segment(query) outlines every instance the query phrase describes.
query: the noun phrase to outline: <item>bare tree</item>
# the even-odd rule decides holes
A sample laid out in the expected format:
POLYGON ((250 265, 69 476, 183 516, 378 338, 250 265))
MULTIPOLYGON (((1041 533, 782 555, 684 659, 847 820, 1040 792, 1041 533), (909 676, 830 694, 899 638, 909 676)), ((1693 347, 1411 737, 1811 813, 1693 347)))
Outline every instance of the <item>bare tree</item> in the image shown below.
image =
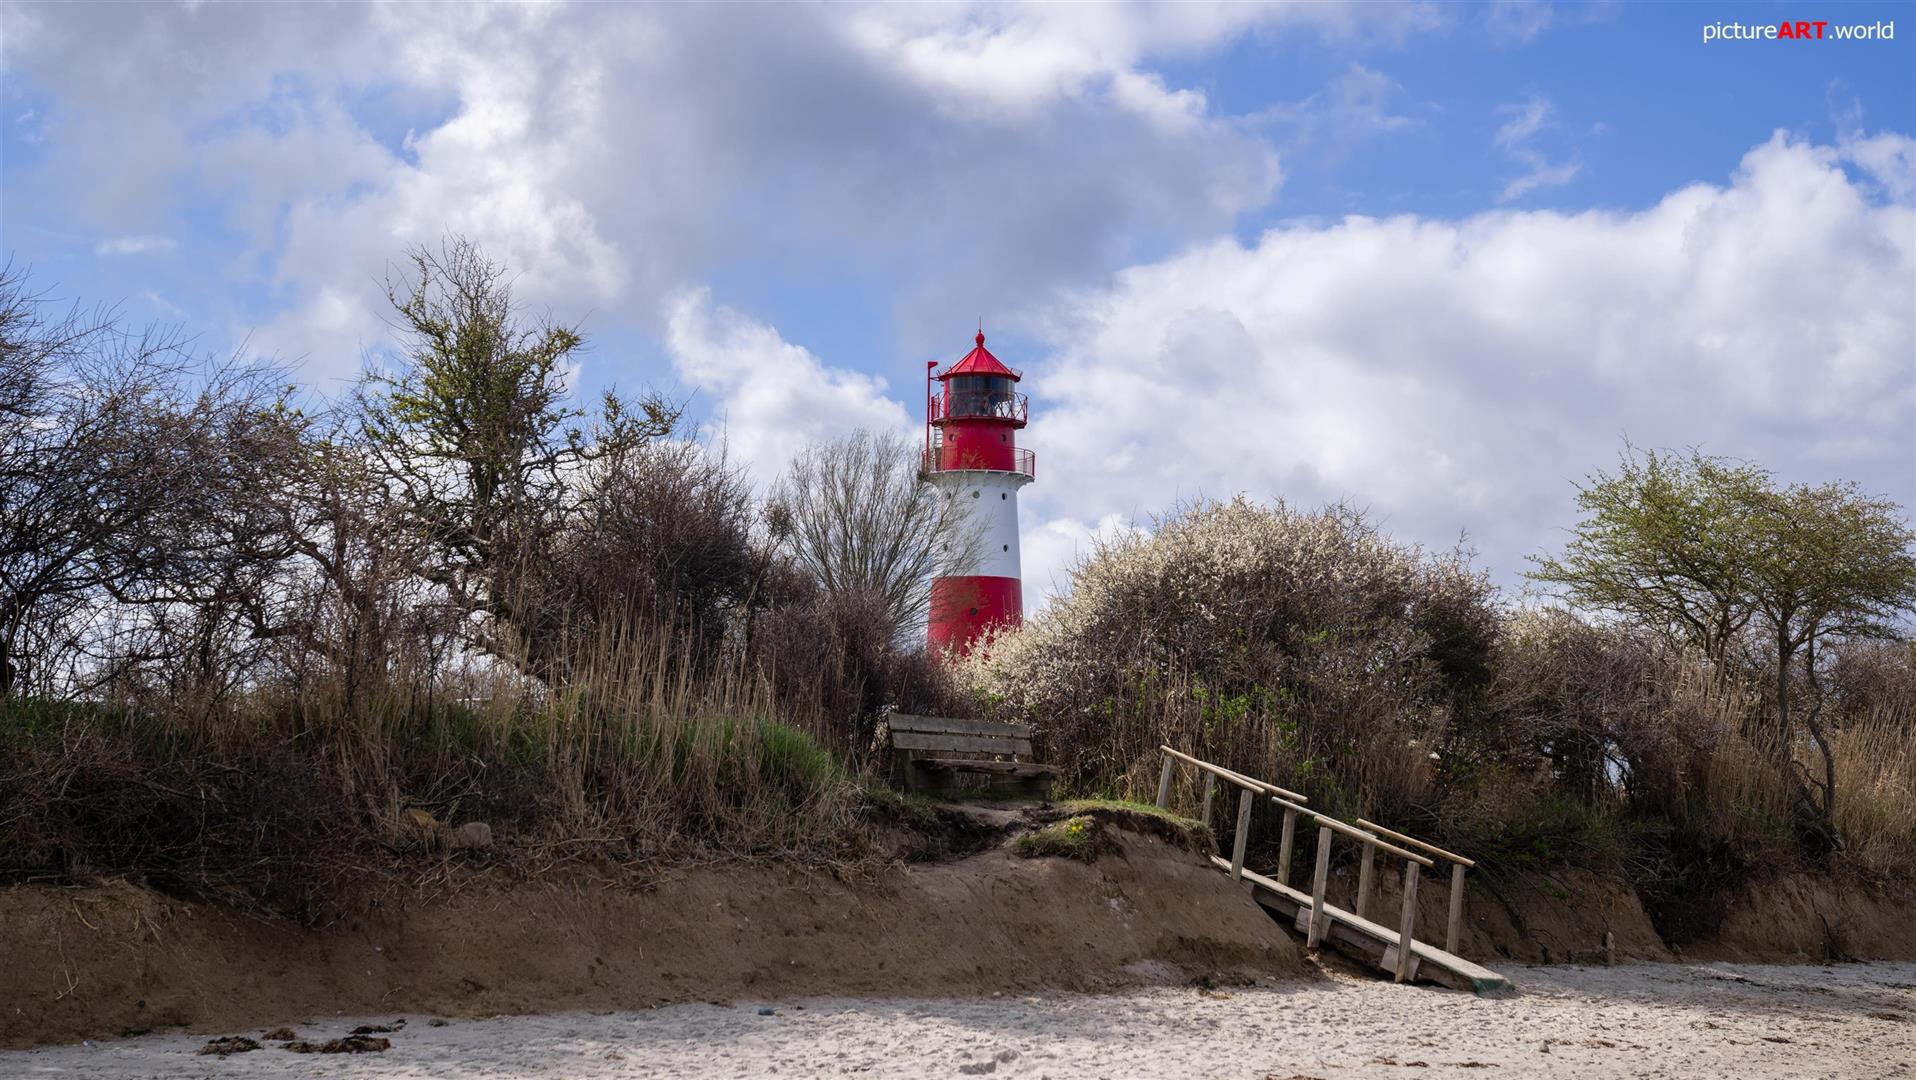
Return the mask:
POLYGON ((164 330, 128 331, 110 310, 83 316, 77 309, 49 318, 42 296, 29 292, 25 273, 9 267, 0 272, 0 694, 10 693, 27 678, 50 679, 53 659, 83 653, 102 604, 155 601, 160 583, 200 582, 205 565, 241 539, 208 522, 224 520, 212 509, 228 489, 228 471, 246 467, 229 440, 272 407, 271 372, 235 364, 205 370, 191 360, 178 334, 164 330))
POLYGON ((971 564, 977 531, 964 506, 941 497, 918 478, 919 456, 913 444, 901 435, 861 430, 844 438, 812 446, 799 456, 773 493, 767 511, 773 534, 790 557, 830 595, 839 597, 868 592, 881 600, 894 636, 900 639, 922 627, 929 607, 929 578, 964 574, 971 564))

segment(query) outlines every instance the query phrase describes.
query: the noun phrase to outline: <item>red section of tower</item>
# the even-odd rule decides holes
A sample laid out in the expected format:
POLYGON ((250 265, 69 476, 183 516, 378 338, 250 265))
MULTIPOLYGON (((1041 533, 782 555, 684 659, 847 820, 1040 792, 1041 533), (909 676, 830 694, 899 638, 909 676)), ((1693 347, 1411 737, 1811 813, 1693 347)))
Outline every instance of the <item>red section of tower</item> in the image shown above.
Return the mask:
POLYGON ((988 352, 981 329, 971 352, 940 374, 928 369, 926 439, 921 476, 940 490, 940 496, 967 508, 961 532, 970 547, 955 574, 937 577, 932 583, 928 633, 933 652, 966 654, 979 639, 1000 627, 1020 623, 1022 612, 1016 497, 1018 489, 1033 479, 1034 461, 1031 451, 1018 448, 1015 433, 1026 426, 1028 400, 1014 389, 1022 376, 988 352))

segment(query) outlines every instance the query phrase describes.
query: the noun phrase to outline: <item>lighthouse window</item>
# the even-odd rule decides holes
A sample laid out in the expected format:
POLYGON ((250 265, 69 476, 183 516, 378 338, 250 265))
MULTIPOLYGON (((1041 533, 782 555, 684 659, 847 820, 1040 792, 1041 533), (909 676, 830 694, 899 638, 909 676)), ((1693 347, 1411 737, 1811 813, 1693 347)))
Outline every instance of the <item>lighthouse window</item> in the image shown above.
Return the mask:
POLYGON ((975 489, 972 493, 972 497, 975 499, 980 498, 981 492, 975 489))
POLYGON ((1011 380, 1003 376, 965 375, 949 379, 947 394, 948 416, 1005 416, 1014 399, 1011 380))
POLYGON ((1008 552, 1008 543, 1001 545, 1004 552, 1008 552))
POLYGON ((1001 492, 1001 500, 1008 500, 1008 494, 1001 492))

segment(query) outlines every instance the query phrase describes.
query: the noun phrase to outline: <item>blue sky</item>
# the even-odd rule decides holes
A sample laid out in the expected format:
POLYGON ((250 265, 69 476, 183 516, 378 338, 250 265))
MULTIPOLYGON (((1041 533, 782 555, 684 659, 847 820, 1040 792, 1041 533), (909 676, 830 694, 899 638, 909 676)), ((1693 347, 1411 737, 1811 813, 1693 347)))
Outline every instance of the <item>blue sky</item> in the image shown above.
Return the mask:
POLYGON ((583 324, 592 342, 580 387, 658 385, 689 395, 712 433, 765 479, 802 443, 859 426, 910 427, 925 360, 960 356, 981 316, 1000 357, 1028 371, 1040 481, 1025 493, 1027 578, 1041 593, 1087 542, 1197 495, 1353 501, 1410 541, 1445 547, 1464 533, 1505 584, 1574 517, 1572 480, 1613 461, 1623 439, 1751 457, 1794 479, 1852 478, 1911 505, 1916 486, 1916 4, 1751 4, 861 5, 608 6, 10 5, 0 9, 0 245, 60 294, 187 326, 209 352, 245 349, 291 362, 320 389, 339 388, 385 343, 377 279, 405 246, 462 231, 514 265, 526 301, 583 324), (1893 41, 1703 42, 1705 23, 1895 22, 1893 41))

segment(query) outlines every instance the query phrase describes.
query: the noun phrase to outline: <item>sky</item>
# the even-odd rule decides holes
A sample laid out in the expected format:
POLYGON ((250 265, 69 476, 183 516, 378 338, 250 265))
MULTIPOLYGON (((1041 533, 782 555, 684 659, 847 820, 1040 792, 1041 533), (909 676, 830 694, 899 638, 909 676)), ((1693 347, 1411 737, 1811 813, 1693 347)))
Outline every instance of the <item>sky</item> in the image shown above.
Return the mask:
POLYGON ((336 393, 391 346, 380 281, 408 247, 465 234, 512 267, 521 300, 586 332, 578 390, 655 388, 686 399, 706 434, 766 482, 807 442, 863 428, 919 430, 925 363, 962 357, 981 320, 995 355, 1024 372, 1037 477, 1021 502, 1028 604, 1069 586, 1064 570, 1093 543, 1190 500, 1234 496, 1363 507, 1397 538, 1440 550, 1464 541, 1496 581, 1517 592, 1530 555, 1557 550, 1576 519, 1575 484, 1632 444, 1753 459, 1791 482, 1843 479, 1916 507, 1916 4, 1746 3, 858 5, 6 4, 0 7, 0 249, 58 298, 119 303, 128 320, 184 326, 204 350, 287 363, 318 393, 336 393), (1821 40, 1731 36, 1749 28, 1821 21, 1821 40))

